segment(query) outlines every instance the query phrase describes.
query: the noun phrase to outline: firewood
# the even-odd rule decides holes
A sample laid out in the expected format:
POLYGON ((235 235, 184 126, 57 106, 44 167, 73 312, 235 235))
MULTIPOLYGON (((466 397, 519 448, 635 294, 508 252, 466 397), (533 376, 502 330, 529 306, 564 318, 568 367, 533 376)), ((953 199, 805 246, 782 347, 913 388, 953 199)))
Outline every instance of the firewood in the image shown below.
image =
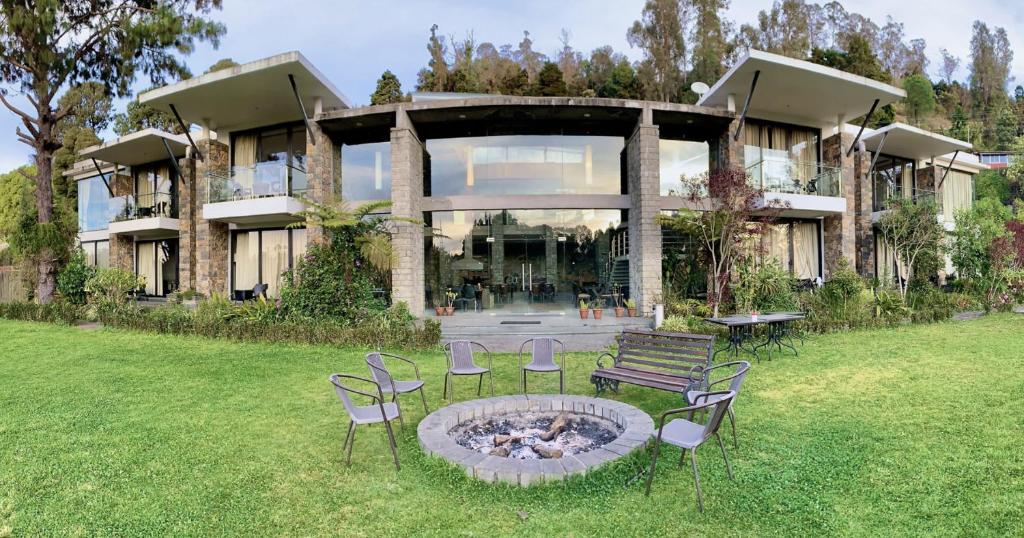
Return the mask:
POLYGON ((561 413, 556 418, 547 432, 543 433, 538 436, 542 441, 551 441, 558 435, 568 427, 568 418, 565 413, 561 413))
POLYGON ((510 449, 504 446, 500 446, 492 449, 489 453, 490 456, 507 457, 510 453, 510 449))
POLYGON ((560 459, 563 455, 562 449, 552 448, 542 445, 536 444, 531 447, 534 452, 540 456, 545 459, 560 459))
POLYGON ((522 439, 520 436, 504 435, 499 434, 494 436, 493 444, 496 446, 504 445, 510 443, 520 443, 522 439))

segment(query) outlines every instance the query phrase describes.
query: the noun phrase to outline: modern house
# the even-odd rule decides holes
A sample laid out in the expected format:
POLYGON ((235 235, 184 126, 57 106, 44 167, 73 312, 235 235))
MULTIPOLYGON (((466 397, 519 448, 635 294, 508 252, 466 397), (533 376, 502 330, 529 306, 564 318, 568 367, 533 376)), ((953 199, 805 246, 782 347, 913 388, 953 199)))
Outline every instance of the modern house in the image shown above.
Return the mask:
POLYGON ((288 228, 307 200, 325 200, 338 195, 351 204, 389 199, 392 213, 424 222, 395 224, 391 299, 407 302, 413 312, 422 312, 447 291, 474 287, 479 309, 519 313, 571 308, 578 296, 632 297, 646 313, 662 294, 664 237, 657 215, 684 208, 680 179, 727 167, 743 167, 768 198, 785 202, 786 209, 769 237, 768 253, 801 280, 827 279, 842 257, 867 275, 888 274, 887 255, 876 246, 874 224, 889 195, 922 196, 933 190, 954 209, 970 204, 970 176, 986 166, 963 154, 971 145, 898 124, 875 131, 862 127, 866 115, 905 96, 901 89, 822 66, 753 50, 693 105, 602 98, 435 94, 415 96, 411 102, 357 108, 299 53, 291 52, 142 93, 140 101, 174 114, 184 125, 201 127, 182 136, 146 130, 85 151, 89 160, 70 172, 80 181, 81 244, 95 259, 147 275, 147 292, 161 296, 175 287, 248 298, 257 283, 276 295, 281 273, 291 267, 322 231, 288 228))

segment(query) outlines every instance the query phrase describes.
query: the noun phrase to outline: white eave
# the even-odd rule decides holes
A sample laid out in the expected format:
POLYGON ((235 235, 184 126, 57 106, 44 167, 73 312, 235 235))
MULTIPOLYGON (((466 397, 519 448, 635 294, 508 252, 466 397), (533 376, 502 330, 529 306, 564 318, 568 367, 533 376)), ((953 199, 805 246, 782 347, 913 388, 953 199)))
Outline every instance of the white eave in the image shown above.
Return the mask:
POLYGON ((973 148, 972 144, 946 136, 934 133, 909 125, 901 123, 894 123, 876 130, 862 137, 866 148, 875 153, 881 144, 881 153, 915 160, 926 159, 952 153, 956 151, 965 152, 973 148))
POLYGON ((292 75, 307 115, 313 117, 316 100, 320 101, 322 110, 350 108, 349 100, 318 70, 300 52, 292 51, 230 68, 209 73, 140 94, 138 101, 168 112, 172 104, 185 122, 207 126, 211 129, 228 131, 300 120, 302 116, 288 77, 292 75))
POLYGON ((184 135, 176 135, 152 128, 148 128, 98 145, 86 148, 79 154, 84 158, 113 163, 124 166, 134 166, 142 164, 170 159, 167 149, 169 146, 175 158, 184 156, 188 143, 184 135), (168 143, 166 148, 164 142, 168 143))
POLYGON ((729 108, 731 95, 737 113, 741 112, 750 90, 755 71, 760 72, 750 105, 747 117, 824 128, 836 125, 840 116, 849 121, 867 114, 876 98, 880 108, 906 97, 905 91, 891 85, 810 62, 752 49, 747 55, 733 66, 698 102, 699 106, 729 108))

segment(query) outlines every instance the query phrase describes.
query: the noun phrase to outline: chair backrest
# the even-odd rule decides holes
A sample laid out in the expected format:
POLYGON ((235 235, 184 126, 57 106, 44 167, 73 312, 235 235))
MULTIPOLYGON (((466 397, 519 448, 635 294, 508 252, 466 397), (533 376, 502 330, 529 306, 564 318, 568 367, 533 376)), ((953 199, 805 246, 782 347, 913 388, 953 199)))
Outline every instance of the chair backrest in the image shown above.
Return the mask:
POLYGON ((657 371, 669 375, 687 377, 692 369, 697 365, 707 369, 711 364, 715 336, 709 335, 644 331, 623 331, 619 345, 616 364, 622 363, 635 368, 657 371))
POLYGON ((380 352, 371 352, 366 355, 365 359, 370 371, 372 379, 383 387, 390 387, 392 383, 390 374, 386 367, 380 352))
POLYGON ((535 366, 556 366, 554 359, 555 355, 555 347, 556 343, 554 339, 548 338, 534 338, 532 344, 532 351, 531 364, 535 366))
POLYGON ((707 400, 700 396, 695 404, 699 405, 711 401, 715 402, 708 415, 708 419, 704 426, 703 439, 706 439, 716 433, 734 398, 736 393, 732 391, 719 391, 715 392, 707 393, 707 400))
POLYGON ((345 377, 338 374, 332 374, 329 379, 335 389, 337 395, 350 416, 354 418, 357 407, 351 399, 349 395, 349 390, 342 383, 342 379, 345 377))
POLYGON ((254 286, 252 291, 254 299, 262 296, 266 297, 268 289, 268 285, 263 283, 259 283, 254 286))
POLYGON ((738 395, 744 380, 751 367, 750 363, 747 361, 738 361, 735 374, 730 381, 729 390, 732 391, 738 395))
POLYGON ((455 340, 446 344, 451 364, 449 365, 454 368, 467 368, 476 367, 473 357, 473 342, 466 340, 455 340))
POLYGON ((471 284, 465 283, 462 288, 461 292, 462 298, 469 299, 475 299, 476 291, 475 287, 471 284))

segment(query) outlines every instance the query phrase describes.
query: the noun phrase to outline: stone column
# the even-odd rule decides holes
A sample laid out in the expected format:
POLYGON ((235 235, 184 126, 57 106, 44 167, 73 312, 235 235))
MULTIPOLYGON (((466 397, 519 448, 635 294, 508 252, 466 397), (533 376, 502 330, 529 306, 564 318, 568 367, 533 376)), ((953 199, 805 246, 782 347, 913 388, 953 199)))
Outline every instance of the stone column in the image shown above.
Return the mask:
MULTIPOLYGON (((110 266, 134 274, 135 270, 134 238, 130 235, 110 234, 109 254, 110 258, 110 266)), ((131 175, 117 172, 108 179, 110 188, 115 197, 130 196, 135 192, 131 175)))
POLYGON ((499 215, 492 220, 492 230, 491 232, 494 242, 490 244, 491 254, 491 277, 494 284, 504 283, 504 232, 503 215, 499 215))
POLYGON ((855 215, 856 207, 854 169, 854 155, 847 156, 847 150, 853 141, 854 135, 841 132, 822 141, 823 164, 841 168, 841 192, 846 201, 847 210, 841 215, 828 216, 824 220, 824 245, 825 273, 827 278, 836 270, 840 259, 846 259, 852 267, 856 267, 856 236, 855 215))
POLYGON ((226 176, 229 174, 229 153, 227 145, 206 137, 195 142, 204 159, 196 162, 196 193, 197 203, 195 209, 195 248, 196 268, 195 272, 196 290, 207 296, 213 293, 228 293, 229 265, 230 254, 229 247, 229 228, 226 223, 210 221, 202 218, 202 207, 208 198, 210 173, 226 176))
POLYGON ((744 133, 741 129, 739 139, 735 140, 733 136, 739 126, 739 119, 733 119, 725 130, 718 135, 709 138, 710 172, 736 167, 745 168, 744 154, 744 133))
POLYGON ((545 278, 547 283, 555 284, 558 279, 557 263, 558 257, 558 244, 556 235, 553 229, 547 227, 545 234, 545 278))
POLYGON ((196 195, 196 165, 190 147, 186 156, 177 162, 182 175, 177 180, 179 235, 179 287, 183 290, 189 289, 196 290, 196 247, 195 220, 201 204, 196 195))
POLYGON ((659 127, 653 124, 651 109, 644 109, 639 123, 627 143, 626 153, 627 163, 627 180, 631 205, 628 218, 630 297, 635 300, 640 312, 648 313, 662 293, 661 254, 661 231, 657 219, 660 209, 659 148, 659 127))
MULTIPOLYGON (((309 137, 307 132, 306 161, 306 168, 310 199, 319 202, 328 202, 336 195, 340 195, 340 151, 336 151, 333 141, 326 135, 317 123, 311 121, 310 126, 314 136, 309 137), (335 184, 339 189, 335 191, 335 184)), ((317 226, 307 228, 307 237, 309 241, 318 242, 325 239, 324 229, 317 226)))
MULTIPOLYGON (((404 109, 397 109, 396 126, 391 131, 392 215, 420 220, 423 216, 421 206, 423 191, 423 170, 425 149, 404 109)), ((421 224, 398 222, 394 226, 392 241, 395 258, 392 270, 392 298, 395 303, 401 301, 407 303, 410 312, 417 316, 422 316, 425 308, 424 299, 425 288, 424 275, 424 230, 421 224)))
POLYGON ((857 150, 854 155, 854 162, 853 180, 855 191, 855 204, 853 208, 855 221, 856 251, 856 269, 859 274, 870 277, 875 277, 875 265, 874 230, 871 218, 873 207, 873 182, 868 173, 873 155, 869 152, 857 150))

